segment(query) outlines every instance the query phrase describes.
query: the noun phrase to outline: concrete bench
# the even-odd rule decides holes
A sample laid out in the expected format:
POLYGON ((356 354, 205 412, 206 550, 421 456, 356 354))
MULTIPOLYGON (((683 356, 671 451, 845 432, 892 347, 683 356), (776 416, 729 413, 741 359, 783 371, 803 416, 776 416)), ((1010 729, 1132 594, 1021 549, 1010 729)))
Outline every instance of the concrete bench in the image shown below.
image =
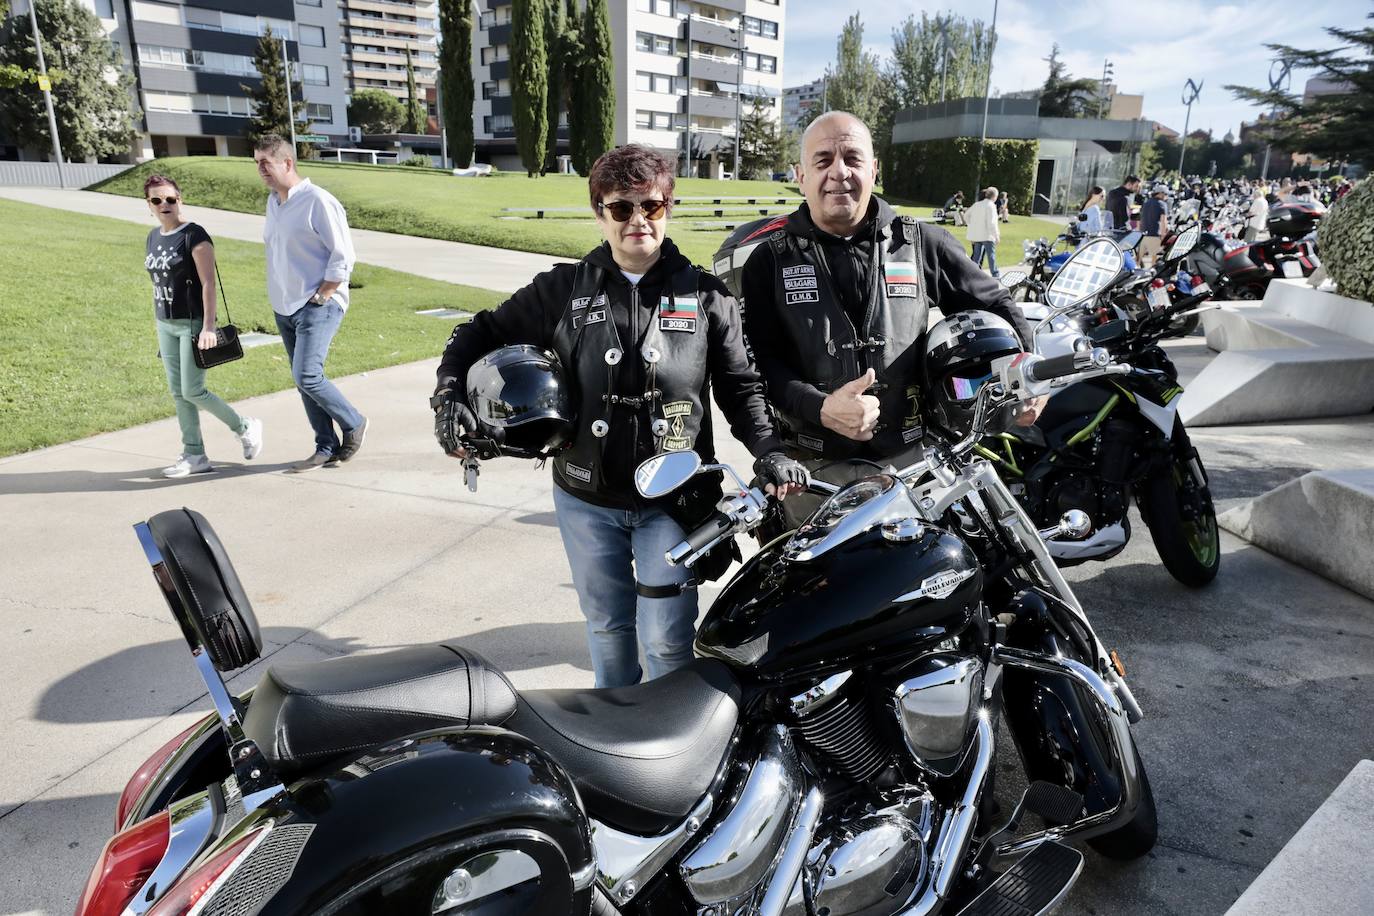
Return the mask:
POLYGON ((1374 833, 1374 761, 1362 759, 1227 912, 1226 916, 1305 916, 1367 916, 1374 904, 1374 833))
POLYGON ((1262 304, 1233 304, 1201 314, 1209 348, 1221 352, 1192 382, 1180 403, 1180 416, 1189 427, 1348 415, 1374 411, 1374 305, 1311 289, 1301 281, 1275 280, 1270 286, 1262 304))
POLYGON ((1336 471, 1313 471, 1219 515, 1218 525, 1268 552, 1302 566, 1374 600, 1374 468, 1336 471))

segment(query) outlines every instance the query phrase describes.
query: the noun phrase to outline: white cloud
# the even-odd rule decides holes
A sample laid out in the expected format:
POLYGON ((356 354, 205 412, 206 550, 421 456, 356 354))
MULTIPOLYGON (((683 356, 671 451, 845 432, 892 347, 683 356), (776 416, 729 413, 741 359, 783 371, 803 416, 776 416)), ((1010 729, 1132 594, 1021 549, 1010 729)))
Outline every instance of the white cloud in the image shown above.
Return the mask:
MULTIPOLYGON (((1199 0, 1154 0, 1146 6, 1135 0, 1101 0, 1071 3, 1060 0, 1000 0, 998 12, 999 45, 994 62, 993 87, 1003 92, 1034 88, 1044 83, 1050 46, 1057 41, 1069 71, 1075 77, 1099 78, 1105 57, 1111 59, 1120 92, 1145 95, 1144 115, 1182 131, 1186 111, 1179 97, 1188 78, 1203 82, 1202 95, 1193 107, 1190 129, 1212 129, 1218 137, 1259 114, 1251 105, 1234 100, 1223 84, 1265 86, 1272 54, 1262 46, 1267 42, 1318 48, 1332 47, 1335 41, 1322 30, 1327 25, 1356 26, 1370 10, 1365 0, 1306 0, 1299 9, 1281 0, 1256 0, 1246 3, 1205 4, 1199 0)), ((836 39, 846 16, 859 11, 865 24, 865 47, 885 59, 891 51, 890 31, 908 16, 950 10, 951 4, 902 0, 877 4, 846 0, 786 0, 784 75, 787 86, 818 78, 834 59, 836 39)), ((953 5, 959 15, 991 21, 993 0, 953 5)), ((1295 90, 1313 73, 1293 73, 1295 90)))

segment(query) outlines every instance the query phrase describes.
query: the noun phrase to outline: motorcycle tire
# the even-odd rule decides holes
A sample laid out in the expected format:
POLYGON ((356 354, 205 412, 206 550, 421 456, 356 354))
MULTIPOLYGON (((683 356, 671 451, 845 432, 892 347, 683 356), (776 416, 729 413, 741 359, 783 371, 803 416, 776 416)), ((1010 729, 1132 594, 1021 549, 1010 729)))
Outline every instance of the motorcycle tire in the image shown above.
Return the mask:
POLYGON ((1200 323, 1200 313, 1195 313, 1173 321, 1170 324, 1169 336, 1178 338, 1185 337, 1193 333, 1198 327, 1200 323))
POLYGON ((1158 836, 1157 810, 1150 782, 1137 748, 1132 737, 1132 748, 1140 778, 1141 797, 1134 815, 1128 823, 1109 833, 1092 838, 1087 841, 1092 848, 1105 857, 1120 861, 1129 861, 1146 855, 1156 844, 1158 836))
POLYGON ((1142 487, 1140 508, 1161 561, 1170 574, 1182 584, 1196 588, 1207 585, 1217 576, 1220 557, 1219 534, 1214 507, 1207 484, 1198 485, 1193 479, 1189 464, 1193 449, 1181 421, 1176 420, 1169 463, 1166 468, 1147 479, 1142 487))

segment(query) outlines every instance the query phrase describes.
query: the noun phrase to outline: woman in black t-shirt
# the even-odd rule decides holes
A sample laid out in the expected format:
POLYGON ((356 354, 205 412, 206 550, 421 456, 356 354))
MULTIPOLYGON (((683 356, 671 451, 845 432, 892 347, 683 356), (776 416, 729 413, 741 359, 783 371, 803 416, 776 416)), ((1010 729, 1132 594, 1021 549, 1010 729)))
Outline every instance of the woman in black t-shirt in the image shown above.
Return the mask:
POLYGON ((240 439, 245 459, 255 458, 262 448, 262 423, 259 419, 241 417, 235 410, 205 387, 206 370, 196 365, 193 349, 214 347, 217 310, 214 248, 208 233, 197 224, 184 221, 180 211, 180 190, 174 179, 154 174, 144 183, 145 200, 161 226, 150 231, 147 239, 145 265, 153 284, 155 314, 160 354, 165 368, 184 445, 178 461, 162 470, 165 477, 176 478, 214 470, 206 455, 200 429, 199 409, 204 409, 225 423, 240 439))

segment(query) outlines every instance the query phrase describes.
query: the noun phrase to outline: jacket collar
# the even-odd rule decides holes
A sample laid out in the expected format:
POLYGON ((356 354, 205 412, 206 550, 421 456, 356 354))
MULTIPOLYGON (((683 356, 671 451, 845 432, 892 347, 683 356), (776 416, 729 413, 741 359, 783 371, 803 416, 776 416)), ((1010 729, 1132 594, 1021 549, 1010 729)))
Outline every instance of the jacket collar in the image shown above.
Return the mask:
MULTIPOLYGON (((783 230, 790 234, 810 238, 814 232, 820 238, 838 239, 842 237, 835 236, 816 226, 809 212, 809 205, 804 202, 788 218, 783 230)), ((858 236, 870 231, 876 220, 876 225, 879 230, 885 230, 898 215, 893 208, 875 194, 871 199, 867 216, 853 235, 858 236)))
MULTIPOLYGON (((658 284, 662 282, 663 277, 676 272, 690 263, 670 239, 665 237, 661 247, 660 257, 643 277, 642 283, 658 284)), ((628 284, 612 254, 609 243, 604 242, 584 257, 584 261, 605 271, 608 282, 628 284)))

